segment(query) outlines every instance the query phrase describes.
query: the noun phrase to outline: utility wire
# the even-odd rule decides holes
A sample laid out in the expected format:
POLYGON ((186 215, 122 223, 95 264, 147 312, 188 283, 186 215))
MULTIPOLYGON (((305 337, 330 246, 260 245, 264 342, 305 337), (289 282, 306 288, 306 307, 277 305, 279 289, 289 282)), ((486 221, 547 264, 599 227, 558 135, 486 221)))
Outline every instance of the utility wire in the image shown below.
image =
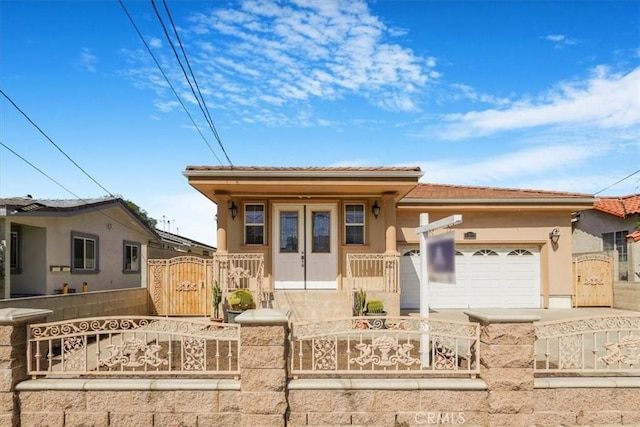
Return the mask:
POLYGON ((213 149, 203 134, 183 102, 158 61, 132 18, 122 0, 118 0, 121 6, 135 30, 141 40, 167 83, 180 104, 196 129, 211 152, 221 165, 222 166, 224 165, 213 149))
MULTIPOLYGON (((96 211, 105 216, 114 222, 119 224, 125 228, 134 231, 138 232, 139 231, 113 217, 109 215, 105 212, 92 205, 91 202, 79 196, 49 175, 15 151, 1 141, 0 140, 0 145, 31 167, 76 198, 78 200, 86 204, 96 211)), ((109 195, 115 199, 120 199, 122 198, 111 195, 109 195)), ((150 224, 148 228, 153 228, 150 224)))
POLYGON ((27 119, 48 141, 52 144, 70 161, 81 171, 96 184, 102 189, 110 196, 115 197, 114 195, 97 181, 77 163, 61 148, 19 107, 4 91, 0 89, 0 93, 27 119))
POLYGON ((607 187, 593 194, 594 196, 607 190, 620 183, 637 174, 640 173, 640 169, 639 169, 635 171, 607 187))
POLYGON ((168 6, 166 0, 163 0, 163 4, 179 46, 188 68, 193 82, 193 86, 184 68, 173 42, 157 9, 154 0, 151 0, 151 2, 157 17, 161 24, 166 37, 170 44, 176 58, 191 89, 192 93, 198 102, 198 104, 211 130, 227 160, 231 166, 233 165, 223 145, 203 96, 185 50, 182 42, 180 38, 168 6), (194 84, 198 94, 197 96, 194 90, 194 84))

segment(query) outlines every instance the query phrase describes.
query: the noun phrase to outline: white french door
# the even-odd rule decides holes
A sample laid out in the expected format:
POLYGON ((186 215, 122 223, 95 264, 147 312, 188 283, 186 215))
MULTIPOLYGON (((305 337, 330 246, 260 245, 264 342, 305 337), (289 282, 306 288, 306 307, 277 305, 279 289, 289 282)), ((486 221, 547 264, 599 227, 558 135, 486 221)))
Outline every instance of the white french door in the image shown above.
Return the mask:
POLYGON ((337 206, 333 204, 275 204, 273 214, 273 254, 275 289, 337 289, 338 258, 337 219, 337 206))

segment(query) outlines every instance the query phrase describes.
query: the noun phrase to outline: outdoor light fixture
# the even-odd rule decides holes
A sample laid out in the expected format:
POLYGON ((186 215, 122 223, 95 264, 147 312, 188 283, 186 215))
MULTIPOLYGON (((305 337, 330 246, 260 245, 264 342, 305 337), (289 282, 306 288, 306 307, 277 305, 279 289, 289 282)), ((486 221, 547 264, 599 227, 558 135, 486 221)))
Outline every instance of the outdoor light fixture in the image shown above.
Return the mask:
POLYGON ((237 216, 238 210, 238 208, 236 204, 232 201, 231 200, 231 204, 229 208, 229 212, 233 220, 237 216))
POLYGON ((553 244, 557 244, 559 240, 560 236, 560 232, 559 228, 555 227, 549 234, 549 238, 553 244))
POLYGON ((379 216, 380 212, 380 207, 377 202, 377 200, 376 200, 373 205, 372 208, 372 212, 375 218, 376 218, 379 216))

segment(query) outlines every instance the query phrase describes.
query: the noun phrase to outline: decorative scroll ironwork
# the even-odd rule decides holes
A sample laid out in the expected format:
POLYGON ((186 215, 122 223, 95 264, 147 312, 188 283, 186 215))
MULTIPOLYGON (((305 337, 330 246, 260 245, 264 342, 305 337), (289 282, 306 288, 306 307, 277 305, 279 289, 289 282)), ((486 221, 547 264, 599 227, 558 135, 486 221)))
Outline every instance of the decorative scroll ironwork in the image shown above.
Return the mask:
POLYGON ((561 373, 573 373, 602 375, 622 373, 640 376, 640 315, 614 315, 606 316, 576 319, 572 320, 537 323, 535 328, 536 340, 536 372, 542 372, 546 374, 561 373))
POLYGON ((62 375, 87 375, 91 376, 136 375, 144 376, 157 375, 183 375, 197 373, 209 376, 238 376, 239 326, 234 324, 214 323, 197 319, 181 319, 150 317, 130 317, 120 316, 76 320, 72 321, 37 324, 29 326, 28 353, 29 373, 34 376, 51 374, 62 375))
POLYGON ((356 349, 360 351, 360 356, 348 359, 351 364, 356 363, 361 366, 369 364, 380 366, 394 366, 398 364, 409 366, 420 363, 420 359, 416 358, 410 356, 410 352, 416 347, 410 343, 399 343, 398 340, 389 336, 383 335, 384 336, 374 338, 370 344, 364 343, 355 344, 356 349))
POLYGON ((176 291, 197 291, 201 288, 196 284, 188 281, 184 281, 176 287, 176 291))
POLYGON ((345 373, 394 375, 403 374, 461 374, 474 376, 479 373, 479 325, 475 323, 461 322, 452 322, 414 317, 370 317, 366 316, 313 322, 294 322, 291 326, 291 372, 293 376, 307 375, 340 374, 345 373))
POLYGON ((605 284, 603 280, 600 278, 596 277, 592 277, 587 279, 582 283, 585 285, 603 285, 605 284))
POLYGON ((631 366, 636 365, 640 365, 640 336, 631 334, 624 337, 617 343, 608 343, 604 345, 608 353, 607 355, 597 359, 607 365, 618 363, 631 366))
POLYGON ((98 366, 114 367, 120 365, 123 367, 132 368, 143 367, 149 365, 155 367, 168 364, 167 358, 161 358, 158 354, 163 347, 154 342, 147 344, 142 340, 134 337, 130 337, 119 345, 108 345, 107 348, 111 353, 108 358, 98 360, 98 366))

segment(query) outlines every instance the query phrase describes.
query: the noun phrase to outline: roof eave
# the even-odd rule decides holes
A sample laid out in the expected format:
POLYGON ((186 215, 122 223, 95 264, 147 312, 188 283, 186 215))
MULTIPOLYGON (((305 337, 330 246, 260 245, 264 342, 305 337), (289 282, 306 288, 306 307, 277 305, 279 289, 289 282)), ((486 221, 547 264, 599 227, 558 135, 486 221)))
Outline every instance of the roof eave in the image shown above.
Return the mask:
POLYGON ((328 171, 319 170, 311 171, 297 170, 293 171, 289 170, 191 170, 184 170, 183 175, 188 178, 201 178, 205 177, 218 178, 315 178, 380 178, 419 178, 423 176, 424 172, 415 170, 346 170, 342 171, 334 170, 328 171))
POLYGON ((401 200, 400 204, 433 205, 473 205, 471 204, 482 205, 490 204, 494 205, 498 204, 507 205, 511 204, 528 205, 536 204, 555 205, 566 204, 593 205, 595 199, 591 198, 566 198, 560 197, 558 198, 512 198, 508 199, 500 198, 440 198, 436 199, 432 198, 405 198, 401 200))

